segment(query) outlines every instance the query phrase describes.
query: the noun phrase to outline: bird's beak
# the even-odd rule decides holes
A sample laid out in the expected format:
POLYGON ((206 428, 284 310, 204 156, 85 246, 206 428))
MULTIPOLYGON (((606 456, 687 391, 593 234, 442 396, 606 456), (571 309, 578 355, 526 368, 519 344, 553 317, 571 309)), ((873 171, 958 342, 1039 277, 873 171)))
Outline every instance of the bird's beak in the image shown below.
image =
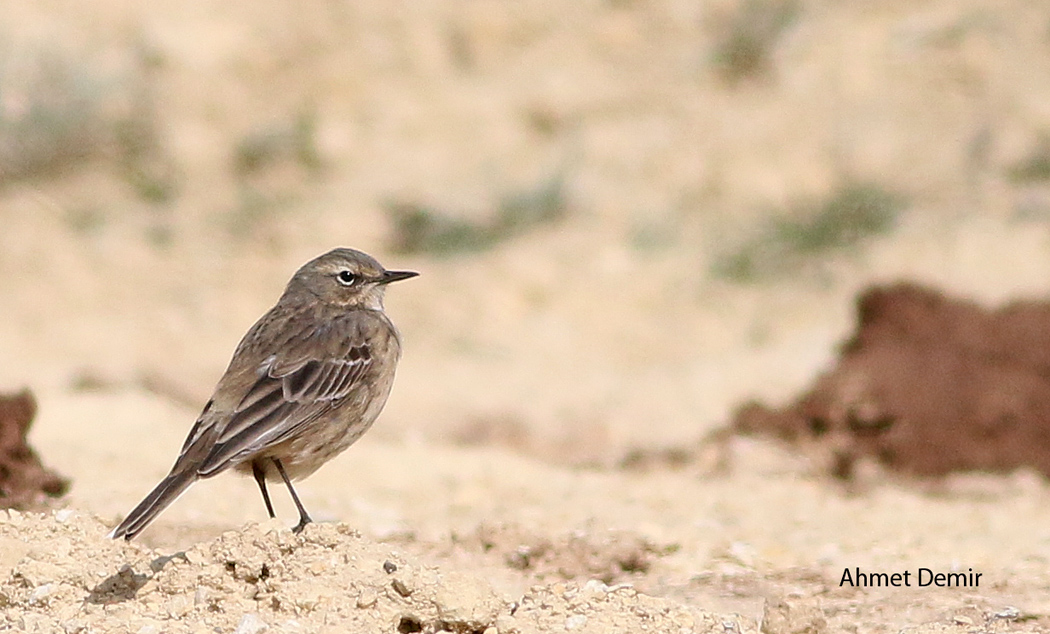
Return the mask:
POLYGON ((388 270, 383 272, 377 284, 383 285, 398 281, 407 279, 418 276, 419 272, 409 271, 392 271, 388 270))

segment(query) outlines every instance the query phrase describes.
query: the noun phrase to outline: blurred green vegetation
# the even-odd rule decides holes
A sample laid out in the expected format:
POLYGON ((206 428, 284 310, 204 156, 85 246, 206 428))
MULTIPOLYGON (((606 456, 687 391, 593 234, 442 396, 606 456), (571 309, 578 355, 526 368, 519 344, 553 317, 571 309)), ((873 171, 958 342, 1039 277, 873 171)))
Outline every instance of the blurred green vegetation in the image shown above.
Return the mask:
POLYGON ((242 176, 253 174, 280 163, 287 162, 294 163, 310 172, 317 173, 322 167, 322 161, 316 138, 318 123, 318 116, 315 108, 307 108, 299 112, 288 122, 280 122, 254 130, 243 137, 235 148, 234 165, 235 172, 242 176))
POLYGON ((293 111, 287 115, 254 127, 242 135, 234 145, 230 163, 233 179, 237 186, 237 204, 222 214, 222 225, 231 236, 241 241, 262 238, 272 244, 279 242, 280 220, 298 207, 307 195, 307 191, 322 177, 325 163, 317 143, 318 111, 312 106, 293 111))
POLYGON ((136 194, 149 203, 167 202, 177 193, 177 178, 172 162, 163 150, 158 133, 150 73, 152 67, 146 58, 129 54, 121 64, 102 64, 96 59, 67 50, 58 43, 42 43, 35 47, 11 48, 0 53, 0 94, 6 107, 0 108, 0 187, 22 180, 46 178, 65 173, 83 163, 100 160, 110 162, 136 194))
POLYGON ((720 26, 713 54, 713 63, 722 79, 731 84, 765 75, 771 70, 774 51, 784 32, 796 19, 800 13, 799 4, 794 0, 745 0, 739 4, 737 11, 726 17, 720 26))
POLYGON ((557 221, 565 216, 567 210, 564 173, 544 179, 531 188, 503 195, 493 215, 480 220, 469 220, 431 206, 413 202, 389 202, 385 207, 393 228, 391 249, 400 253, 423 253, 439 255, 481 251, 539 226, 557 221))
POLYGON ((1033 150, 1023 159, 1014 164, 1008 171, 1009 178, 1016 183, 1038 182, 1050 180, 1050 136, 1044 133, 1039 138, 1033 150))
POLYGON ((784 213, 777 214, 754 238, 717 258, 712 267, 712 272, 719 277, 737 282, 755 282, 796 272, 819 256, 853 247, 869 237, 887 234, 894 228, 898 216, 906 204, 903 197, 875 184, 850 182, 838 188, 823 202, 805 202, 784 213))

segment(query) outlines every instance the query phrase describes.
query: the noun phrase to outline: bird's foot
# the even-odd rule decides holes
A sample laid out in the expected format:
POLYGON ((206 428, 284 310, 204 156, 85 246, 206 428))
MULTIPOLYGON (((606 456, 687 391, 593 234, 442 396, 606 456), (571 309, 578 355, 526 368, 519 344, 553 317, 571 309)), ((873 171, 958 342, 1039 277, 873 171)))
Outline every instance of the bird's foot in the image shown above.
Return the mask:
POLYGON ((312 519, 307 515, 301 515, 300 520, 296 526, 292 530, 294 534, 299 534, 303 531, 307 524, 312 523, 312 519))

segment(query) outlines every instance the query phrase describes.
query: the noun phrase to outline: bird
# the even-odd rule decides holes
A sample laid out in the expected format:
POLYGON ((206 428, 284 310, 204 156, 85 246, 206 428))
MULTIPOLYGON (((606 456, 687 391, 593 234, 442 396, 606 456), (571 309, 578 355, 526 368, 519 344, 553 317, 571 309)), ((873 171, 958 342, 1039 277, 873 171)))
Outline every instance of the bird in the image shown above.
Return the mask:
POLYGON ((300 520, 293 529, 297 534, 312 521, 291 482, 304 478, 359 439, 377 419, 390 393, 401 352, 401 336, 384 311, 383 300, 387 284, 417 276, 418 272, 386 270, 373 256, 351 248, 336 248, 304 264, 292 277, 276 304, 249 329, 233 352, 232 359, 188 435, 169 474, 110 532, 109 538, 131 540, 196 481, 230 470, 255 478, 270 518, 276 518, 266 482, 284 482, 298 511, 300 520))

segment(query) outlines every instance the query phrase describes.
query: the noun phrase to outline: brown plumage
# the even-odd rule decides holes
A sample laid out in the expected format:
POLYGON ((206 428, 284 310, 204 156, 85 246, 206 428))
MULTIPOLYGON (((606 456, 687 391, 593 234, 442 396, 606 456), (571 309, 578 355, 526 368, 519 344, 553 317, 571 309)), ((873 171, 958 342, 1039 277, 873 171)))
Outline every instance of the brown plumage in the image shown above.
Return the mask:
POLYGON ((131 540, 197 479, 210 477, 231 468, 256 478, 270 517, 275 517, 265 481, 284 481, 301 516, 296 532, 311 521, 290 482, 309 475, 365 434, 383 408, 392 385, 401 350, 398 332, 383 311, 382 301, 386 284, 418 275, 409 271, 386 271, 375 259, 359 251, 340 247, 305 264, 294 274, 278 302, 242 338, 226 371, 189 434, 169 475, 164 478, 109 536, 131 540))

